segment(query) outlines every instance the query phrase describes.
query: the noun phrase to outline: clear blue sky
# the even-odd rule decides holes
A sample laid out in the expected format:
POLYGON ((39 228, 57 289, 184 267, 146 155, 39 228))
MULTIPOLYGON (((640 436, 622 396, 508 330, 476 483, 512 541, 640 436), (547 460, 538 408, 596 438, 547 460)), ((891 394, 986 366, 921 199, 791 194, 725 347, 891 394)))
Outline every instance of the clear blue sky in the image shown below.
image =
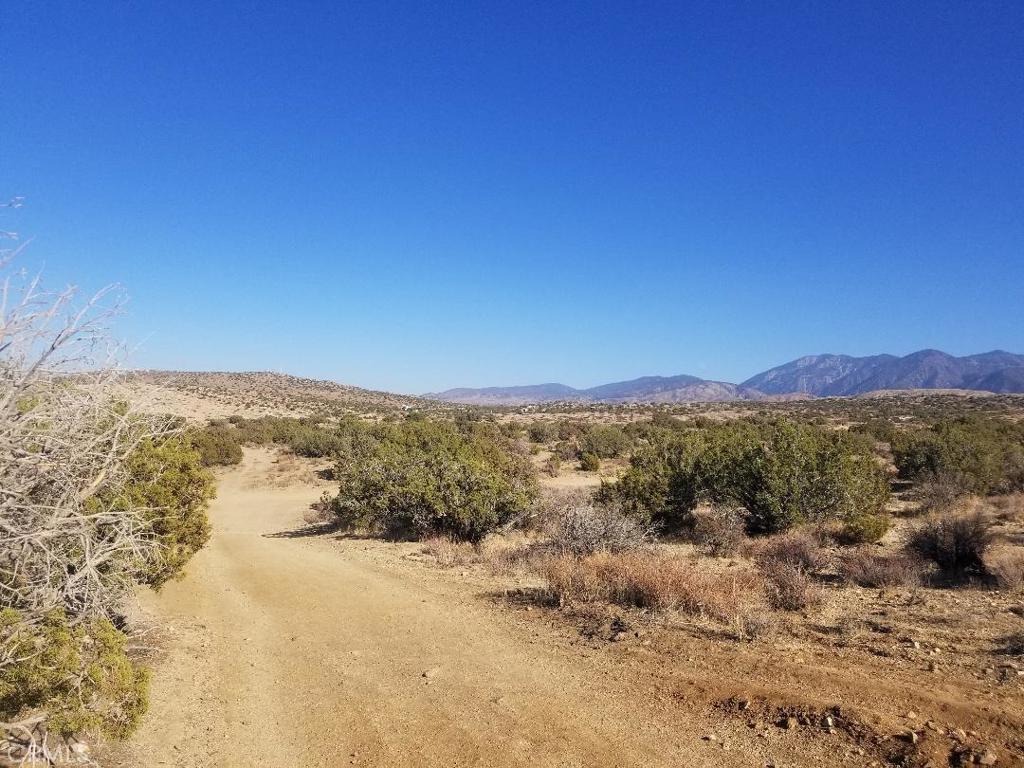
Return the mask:
POLYGON ((132 361, 139 366, 191 369, 275 369, 408 393, 449 387, 558 381, 579 386, 655 373, 686 373, 734 381, 806 353, 905 353, 931 346, 959 354, 1002 348, 1024 353, 1024 2, 998 2, 418 3, 190 3, 9 3, 0 21, 0 196, 24 195, 27 206, 0 223, 35 238, 22 264, 44 267, 50 284, 123 282, 132 298, 121 334, 141 346, 132 361))

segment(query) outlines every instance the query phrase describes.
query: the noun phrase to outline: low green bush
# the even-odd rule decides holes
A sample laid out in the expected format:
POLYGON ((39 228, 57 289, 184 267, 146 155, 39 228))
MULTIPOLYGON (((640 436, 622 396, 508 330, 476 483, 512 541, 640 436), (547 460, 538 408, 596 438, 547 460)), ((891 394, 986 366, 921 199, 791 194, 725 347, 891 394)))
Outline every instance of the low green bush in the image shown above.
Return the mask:
POLYGON ((200 454, 202 465, 207 467, 236 465, 242 461, 243 455, 242 448, 238 441, 237 430, 229 427, 211 425, 203 429, 196 430, 189 436, 193 446, 200 454))
POLYGON ((143 440, 126 461, 127 481, 115 491, 100 493, 88 502, 98 508, 140 510, 156 537, 156 545, 147 551, 137 579, 157 587, 181 575, 184 565, 208 540, 210 531, 206 510, 215 493, 213 478, 203 467, 200 455, 189 436, 173 435, 169 437, 143 440))
POLYGON ((335 471, 340 490, 330 505, 341 525, 366 529, 393 538, 422 538, 436 534, 474 543, 496 528, 526 513, 537 494, 536 474, 530 462, 493 425, 479 424, 460 429, 453 423, 426 421, 379 425, 358 436, 339 457, 335 471))
POLYGON ((842 520, 881 513, 890 495, 886 474, 862 439, 848 434, 786 419, 743 419, 676 434, 665 433, 634 453, 629 467, 614 490, 625 507, 668 530, 678 530, 692 525, 692 512, 698 501, 705 499, 742 508, 748 534, 775 534, 807 521, 842 520))
POLYGON ((629 436, 621 427, 614 425, 598 425, 590 426, 583 436, 580 443, 581 453, 590 453, 595 455, 600 459, 615 458, 625 453, 630 449, 632 442, 629 436))
POLYGON ((93 731, 115 738, 125 738, 135 729, 148 704, 149 674, 129 658, 126 652, 127 639, 109 620, 101 618, 73 625, 62 611, 54 611, 37 623, 26 623, 18 612, 10 608, 0 610, 0 644, 7 660, 0 668, 0 721, 12 722, 35 711, 43 710, 48 714, 47 729, 64 737, 93 731))
POLYGON ((921 482, 934 481, 937 477, 946 485, 953 484, 964 494, 988 494, 1005 493, 1024 489, 1024 425, 1000 419, 968 416, 941 420, 929 427, 898 435, 893 444, 894 458, 900 477, 921 482))
POLYGON ((584 451, 580 455, 580 469, 584 471, 595 472, 600 469, 600 458, 596 453, 584 451))

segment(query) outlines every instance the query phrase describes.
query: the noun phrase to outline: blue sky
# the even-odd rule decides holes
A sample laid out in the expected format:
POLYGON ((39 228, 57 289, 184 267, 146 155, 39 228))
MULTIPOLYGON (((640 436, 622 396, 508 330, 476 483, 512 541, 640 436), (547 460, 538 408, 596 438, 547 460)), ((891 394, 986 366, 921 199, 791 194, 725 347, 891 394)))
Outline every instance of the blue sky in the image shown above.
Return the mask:
POLYGON ((0 156, 0 196, 23 195, 27 204, 0 224, 35 238, 21 261, 56 285, 124 283, 132 300, 119 332, 137 347, 134 365, 178 369, 279 370, 407 393, 466 386, 561 381, 578 387, 658 372, 737 380, 806 353, 905 353, 931 346, 959 354, 1002 348, 1024 353, 1024 2, 396 3, 165 3, 16 3, 5 9, 0 27, 0 86, 5 100, 0 156))

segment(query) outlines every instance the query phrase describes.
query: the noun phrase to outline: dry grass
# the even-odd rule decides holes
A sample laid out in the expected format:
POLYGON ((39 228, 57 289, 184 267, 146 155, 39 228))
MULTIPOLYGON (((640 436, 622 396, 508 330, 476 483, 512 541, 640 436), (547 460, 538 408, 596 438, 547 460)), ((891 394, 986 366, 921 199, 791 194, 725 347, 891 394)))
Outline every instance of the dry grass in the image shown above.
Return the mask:
POLYGON ((738 553, 746 540, 742 518, 737 510, 726 507, 715 507, 705 510, 699 510, 694 513, 694 526, 692 536, 695 546, 701 553, 718 557, 729 557, 738 553))
POLYGON ((989 501, 994 509, 996 518, 1001 521, 1015 523, 1024 522, 1024 493, 1016 493, 1014 494, 991 498, 989 501))
POLYGON ((772 559, 763 563, 762 568, 769 604, 775 609, 787 611, 802 611, 820 605, 825 598, 820 587, 800 565, 777 559, 772 559))
POLYGON ((807 531, 793 531, 757 541, 751 545, 749 553, 759 564, 782 563, 797 567, 804 572, 812 572, 820 570, 828 564, 827 554, 817 538, 807 531))
POLYGON ((542 571, 550 596, 561 604, 568 602, 605 602, 660 612, 678 611, 691 616, 710 619, 732 625, 763 606, 763 580, 755 573, 741 568, 726 574, 699 567, 673 556, 657 552, 628 552, 619 554, 597 553, 580 559, 565 555, 553 556, 542 562, 542 571))
POLYGON ((923 567, 920 561, 915 558, 902 554, 887 555, 876 552, 873 547, 865 546, 843 553, 839 559, 838 569, 841 576, 848 582, 864 587, 876 588, 916 586, 921 583, 923 576, 923 567))
POLYGON ((479 561, 479 553, 473 545, 465 542, 457 542, 445 537, 438 537, 427 538, 423 542, 422 552, 433 557, 442 568, 457 567, 470 565, 479 561))
POLYGON ((1024 552, 1019 548, 1005 547, 986 553, 984 560, 985 570, 993 577, 1001 588, 1011 591, 1019 591, 1024 588, 1024 552))

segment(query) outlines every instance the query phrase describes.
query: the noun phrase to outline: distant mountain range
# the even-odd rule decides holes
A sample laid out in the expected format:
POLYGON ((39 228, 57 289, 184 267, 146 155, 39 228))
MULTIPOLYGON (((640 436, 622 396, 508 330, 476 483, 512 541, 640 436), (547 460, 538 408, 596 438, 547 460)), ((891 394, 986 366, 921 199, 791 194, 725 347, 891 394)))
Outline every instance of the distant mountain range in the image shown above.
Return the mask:
POLYGON ((902 357, 884 354, 864 357, 826 354, 803 357, 756 375, 740 384, 707 380, 688 375, 668 376, 649 376, 582 389, 556 383, 510 387, 462 388, 423 395, 428 398, 450 402, 483 405, 516 405, 562 401, 622 403, 635 402, 666 403, 772 399, 799 397, 851 396, 881 390, 934 389, 959 389, 1006 393, 1024 393, 1024 356, 1001 351, 958 357, 936 350, 924 350, 902 357))

